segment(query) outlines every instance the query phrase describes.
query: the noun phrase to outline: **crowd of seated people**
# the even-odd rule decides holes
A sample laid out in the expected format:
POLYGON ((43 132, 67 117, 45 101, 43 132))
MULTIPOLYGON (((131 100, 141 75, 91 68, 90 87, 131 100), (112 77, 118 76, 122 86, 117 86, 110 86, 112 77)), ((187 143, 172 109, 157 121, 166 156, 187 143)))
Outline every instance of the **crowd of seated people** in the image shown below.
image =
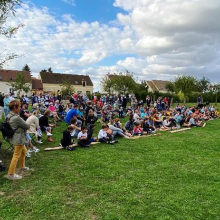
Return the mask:
MULTIPOLYGON (((38 153, 39 149, 32 143, 32 139, 36 138, 35 143, 42 143, 42 137, 45 132, 48 142, 53 142, 53 131, 57 126, 59 121, 65 121, 68 127, 64 134, 61 144, 65 148, 68 142, 68 149, 72 149, 71 146, 74 142, 73 139, 77 137, 77 145, 84 147, 88 147, 92 141, 97 140, 103 142, 112 144, 117 142, 116 138, 119 136, 128 139, 133 136, 142 135, 153 134, 158 131, 164 131, 176 129, 183 127, 200 127, 204 121, 211 120, 219 117, 219 110, 212 105, 201 105, 189 107, 185 105, 177 104, 174 108, 170 108, 170 102, 168 98, 160 98, 153 103, 148 95, 145 104, 142 99, 138 102, 134 95, 128 97, 115 95, 114 96, 104 95, 99 99, 94 95, 90 101, 87 96, 79 94, 73 94, 68 102, 64 104, 59 92, 57 96, 45 94, 32 95, 31 102, 27 97, 22 95, 20 100, 21 104, 20 117, 31 126, 26 132, 27 140, 26 144, 28 147, 27 156, 30 157, 32 152, 38 153), (102 127, 97 138, 93 137, 93 132, 95 125, 100 122, 102 127), (120 119, 127 116, 127 122, 122 126, 120 119), (72 140, 65 141, 67 137, 72 140), (127 105, 129 101, 132 105, 127 105)), ((6 107, 13 99, 6 95, 4 100, 6 107)))

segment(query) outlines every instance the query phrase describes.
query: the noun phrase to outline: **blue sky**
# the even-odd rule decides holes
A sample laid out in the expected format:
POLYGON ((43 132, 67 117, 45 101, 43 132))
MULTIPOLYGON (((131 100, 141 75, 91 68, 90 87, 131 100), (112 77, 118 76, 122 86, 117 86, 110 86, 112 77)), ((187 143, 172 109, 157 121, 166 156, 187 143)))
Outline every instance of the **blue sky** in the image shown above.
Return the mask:
POLYGON ((114 0, 77 0, 71 1, 73 0, 67 0, 66 2, 62 0, 32 0, 31 2, 35 4, 36 6, 40 7, 44 6, 48 7, 51 11, 51 12, 55 13, 57 17, 61 17, 64 14, 71 14, 74 18, 76 21, 80 22, 84 21, 91 22, 98 21, 101 23, 107 23, 111 21, 115 20, 117 13, 125 12, 124 10, 118 7, 113 7, 114 0))

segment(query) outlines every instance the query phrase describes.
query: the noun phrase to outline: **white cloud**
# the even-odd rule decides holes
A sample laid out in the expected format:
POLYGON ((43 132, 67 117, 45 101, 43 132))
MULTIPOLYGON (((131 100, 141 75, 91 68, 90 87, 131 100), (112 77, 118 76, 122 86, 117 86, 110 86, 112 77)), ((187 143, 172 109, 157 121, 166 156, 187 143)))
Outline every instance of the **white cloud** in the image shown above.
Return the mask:
POLYGON ((70 5, 75 6, 75 0, 61 0, 64 2, 70 5))
POLYGON ((115 0, 114 5, 125 10, 127 12, 118 14, 115 21, 108 24, 102 24, 97 21, 92 23, 84 22, 78 22, 70 15, 65 15, 59 20, 50 13, 49 9, 27 5, 17 10, 16 17, 11 19, 11 24, 15 25, 20 22, 24 23, 25 27, 19 30, 17 34, 9 41, 4 38, 0 37, 0 44, 1 48, 7 47, 9 51, 26 55, 9 63, 7 68, 16 69, 21 69, 26 62, 31 68, 34 73, 38 73, 42 69, 47 68, 51 66, 54 70, 67 73, 90 74, 97 90, 101 78, 108 72, 128 70, 135 73, 138 79, 170 79, 179 74, 189 74, 198 77, 207 76, 213 81, 220 81, 220 54, 219 50, 220 46, 220 36, 219 32, 220 26, 220 1, 214 0, 135 0, 115 0), (110 66, 103 66, 97 67, 97 64, 105 58, 127 54, 127 58, 117 61, 110 66))

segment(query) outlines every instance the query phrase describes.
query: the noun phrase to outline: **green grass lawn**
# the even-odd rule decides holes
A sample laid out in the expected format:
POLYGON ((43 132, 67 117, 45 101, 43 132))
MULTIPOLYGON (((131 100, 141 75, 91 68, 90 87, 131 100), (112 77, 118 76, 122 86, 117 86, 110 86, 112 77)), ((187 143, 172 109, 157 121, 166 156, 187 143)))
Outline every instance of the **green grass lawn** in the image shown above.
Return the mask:
MULTIPOLYGON (((210 219, 220 219, 220 131, 219 133, 220 120, 209 121, 205 128, 195 128, 185 132, 172 134, 168 132, 158 136, 133 140, 119 139, 119 143, 112 146, 103 144, 95 145, 88 149, 80 149, 70 152, 65 150, 49 152, 43 152, 44 147, 52 146, 58 146, 65 124, 61 122, 54 132, 55 143, 49 144, 44 139, 44 144, 37 146, 42 150, 31 158, 27 158, 26 163, 31 169, 21 181, 10 181, 2 177, 7 173, 0 173, 0 219, 9 220, 19 219, 24 220, 34 219, 39 220, 63 219, 92 220, 98 219, 103 220, 121 220, 126 219, 134 220, 197 219, 201 220, 210 219)), ((12 156, 10 152, 4 160, 7 167, 12 156)))

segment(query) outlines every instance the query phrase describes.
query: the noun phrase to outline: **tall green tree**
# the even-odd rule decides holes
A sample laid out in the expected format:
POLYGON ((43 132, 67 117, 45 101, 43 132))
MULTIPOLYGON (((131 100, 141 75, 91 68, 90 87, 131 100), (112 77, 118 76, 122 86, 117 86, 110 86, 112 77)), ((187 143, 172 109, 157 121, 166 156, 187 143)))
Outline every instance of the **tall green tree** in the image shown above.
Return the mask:
POLYGON ((188 93, 190 93, 197 90, 196 84, 197 82, 196 78, 195 78, 192 76, 186 75, 182 75, 184 76, 179 76, 175 79, 174 83, 174 87, 176 94, 181 91, 185 94, 188 93))
POLYGON ((48 70, 44 69, 39 72, 41 73, 46 73, 47 71, 48 70))
POLYGON ((53 73, 51 66, 50 68, 49 66, 48 71, 49 73, 53 73))
MULTIPOLYGON (((7 22, 8 18, 12 15, 15 16, 15 7, 21 4, 21 1, 19 0, 0 0, 0 36, 4 36, 8 38, 12 37, 17 31, 20 27, 24 26, 23 24, 19 24, 18 26, 13 27, 9 26, 7 22)), ((1 48, 0 51, 1 55, 2 55, 0 59, 0 69, 4 67, 2 66, 9 61, 18 57, 18 55, 14 53, 11 53, 7 52, 7 48, 1 48)))
POLYGON ((134 79, 133 73, 131 73, 128 71, 127 71, 124 73, 120 72, 119 74, 115 74, 114 73, 115 77, 111 79, 113 83, 113 87, 115 91, 121 94, 132 93, 136 92, 137 84, 134 79))
POLYGON ((108 77, 104 77, 102 81, 103 90, 109 94, 112 94, 114 89, 114 82, 108 77))
POLYGON ((71 83, 70 79, 68 77, 64 77, 66 78, 63 78, 62 84, 59 86, 61 86, 61 90, 62 98, 65 99, 69 99, 74 92, 75 94, 75 89, 71 83))
POLYGON ((174 93, 175 91, 175 84, 172 82, 168 82, 165 87, 166 88, 168 92, 174 93))
POLYGON ((18 96, 20 95, 21 91, 25 91, 23 92, 27 93, 31 90, 30 86, 27 81, 25 76, 24 72, 20 72, 19 74, 18 72, 13 82, 9 81, 7 84, 7 85, 11 86, 13 90, 18 92, 18 96))
POLYGON ((210 86, 210 80, 207 78, 203 76, 203 78, 199 80, 197 80, 196 85, 198 92, 203 93, 207 92, 210 86))
POLYGON ((218 94, 220 91, 220 84, 218 83, 214 83, 216 84, 210 84, 209 89, 210 91, 214 93, 216 97, 215 104, 217 104, 218 100, 218 94))
POLYGON ((26 71, 31 73, 31 69, 30 68, 26 63, 22 69, 22 71, 26 71))

